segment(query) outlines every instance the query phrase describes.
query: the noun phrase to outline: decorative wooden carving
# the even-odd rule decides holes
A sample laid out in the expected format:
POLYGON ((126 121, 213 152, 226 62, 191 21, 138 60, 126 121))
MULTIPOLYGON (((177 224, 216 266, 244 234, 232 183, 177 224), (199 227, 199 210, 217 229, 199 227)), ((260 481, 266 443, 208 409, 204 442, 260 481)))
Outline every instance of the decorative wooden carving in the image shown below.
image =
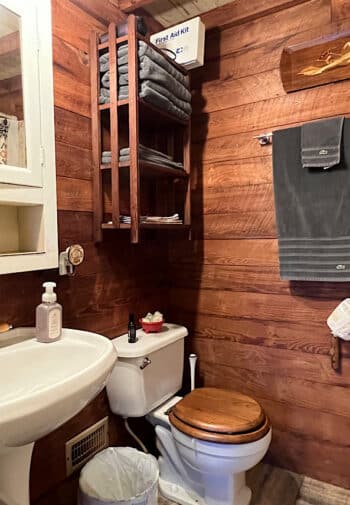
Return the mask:
POLYGON ((280 67, 282 83, 286 92, 289 92, 312 87, 317 86, 350 78, 350 29, 348 31, 329 36, 319 38, 315 40, 285 48, 282 53, 280 67))

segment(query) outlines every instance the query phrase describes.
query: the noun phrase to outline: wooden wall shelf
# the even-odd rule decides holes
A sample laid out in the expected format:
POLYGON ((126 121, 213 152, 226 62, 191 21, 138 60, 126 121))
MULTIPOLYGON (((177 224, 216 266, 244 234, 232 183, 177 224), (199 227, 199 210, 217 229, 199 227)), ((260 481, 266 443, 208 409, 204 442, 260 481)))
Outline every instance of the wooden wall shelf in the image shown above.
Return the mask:
MULTIPOLYGON (((183 170, 160 165, 146 161, 140 159, 139 163, 140 175, 147 177, 151 176, 160 177, 169 177, 177 179, 188 179, 189 176, 190 175, 183 170)), ((130 169, 130 162, 119 162, 119 169, 130 169)), ((102 164, 100 167, 101 170, 111 170, 111 164, 102 164)))
MULTIPOLYGON (((153 223, 141 223, 139 227, 147 231, 147 229, 152 230, 190 230, 190 225, 178 224, 171 224, 167 223, 163 224, 153 223)), ((112 223, 102 223, 101 227, 105 230, 114 230, 119 229, 130 230, 132 225, 121 223, 120 222, 120 226, 116 228, 112 223)))
POLYGON ((94 186, 94 235, 96 243, 103 240, 103 230, 114 230, 123 229, 130 230, 131 240, 134 244, 140 242, 140 231, 146 229, 176 229, 189 230, 191 222, 190 187, 190 120, 184 121, 152 105, 138 96, 139 84, 138 80, 139 74, 138 41, 141 40, 150 45, 181 73, 187 75, 186 69, 175 62, 146 38, 137 33, 136 17, 131 14, 128 18, 128 35, 117 37, 117 26, 113 23, 109 25, 108 41, 100 43, 98 33, 93 33, 91 37, 91 92, 94 186), (128 42, 128 78, 129 86, 127 99, 119 100, 117 96, 118 84, 117 45, 128 42), (183 163, 184 170, 156 164, 139 159, 139 144, 159 150, 183 163), (99 105, 100 85, 99 56, 109 50, 110 69, 110 103, 99 105), (140 215, 171 215, 177 212, 181 217, 183 224, 140 223, 140 215), (130 147, 130 160, 126 162, 119 162, 119 149, 126 146, 130 147), (121 214, 125 215, 128 206, 132 225, 120 223, 121 214), (102 151, 111 151, 111 161, 107 164, 101 164, 102 151), (109 201, 107 207, 104 202, 107 193, 109 201), (127 183, 128 191, 124 191, 127 183))
MULTIPOLYGON (((151 104, 141 98, 137 98, 138 101, 140 118, 145 123, 149 122, 153 122, 156 120, 163 125, 176 123, 184 126, 188 125, 188 121, 184 121, 179 118, 172 116, 166 112, 156 108, 151 104)), ((129 106, 129 99, 117 100, 117 107, 120 109, 118 113, 126 115, 129 112, 125 109, 129 106)), ((99 105, 99 111, 111 110, 111 103, 99 105)))

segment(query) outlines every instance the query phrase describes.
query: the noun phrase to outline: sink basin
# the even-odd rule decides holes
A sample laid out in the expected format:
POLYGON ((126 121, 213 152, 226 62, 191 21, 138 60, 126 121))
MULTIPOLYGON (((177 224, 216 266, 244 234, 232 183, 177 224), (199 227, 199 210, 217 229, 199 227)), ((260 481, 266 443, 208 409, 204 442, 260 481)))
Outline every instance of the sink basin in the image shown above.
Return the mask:
POLYGON ((94 333, 77 330, 64 329, 61 340, 47 344, 39 343, 34 337, 34 328, 32 338, 0 349, 0 500, 9 505, 29 505, 29 471, 31 454, 34 442, 64 423, 76 414, 103 389, 110 372, 116 360, 116 352, 114 346, 107 338, 94 333), (25 481, 25 489, 20 490, 23 480, 25 481), (11 486, 11 480, 15 479, 17 483, 11 486), (15 472, 15 478, 11 472, 15 472))

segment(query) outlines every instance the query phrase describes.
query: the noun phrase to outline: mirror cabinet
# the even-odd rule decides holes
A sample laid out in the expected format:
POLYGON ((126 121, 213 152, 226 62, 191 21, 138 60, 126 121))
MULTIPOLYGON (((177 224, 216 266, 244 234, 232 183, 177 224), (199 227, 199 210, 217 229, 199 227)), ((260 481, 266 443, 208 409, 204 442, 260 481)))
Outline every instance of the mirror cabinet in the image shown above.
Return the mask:
POLYGON ((58 267, 57 237, 56 180, 55 161, 53 79, 51 18, 51 0, 0 0, 0 273, 9 273, 58 267))

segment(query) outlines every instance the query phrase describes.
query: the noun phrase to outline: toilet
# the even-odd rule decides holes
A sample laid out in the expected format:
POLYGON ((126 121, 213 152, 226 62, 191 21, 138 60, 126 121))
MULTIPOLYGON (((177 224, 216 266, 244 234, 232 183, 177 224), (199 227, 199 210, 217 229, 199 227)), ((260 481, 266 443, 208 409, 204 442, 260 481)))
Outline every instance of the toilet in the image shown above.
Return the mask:
POLYGON ((249 505, 252 494, 245 481, 245 472, 261 461, 268 449, 271 439, 271 428, 269 420, 258 402, 246 395, 229 390, 207 387, 195 389, 183 398, 175 395, 181 389, 184 361, 184 339, 189 333, 184 326, 166 323, 160 333, 147 333, 137 329, 137 343, 129 343, 127 334, 112 340, 119 356, 107 384, 107 392, 112 412, 125 418, 145 416, 155 427, 157 447, 160 453, 159 461, 160 473, 159 485, 161 494, 170 500, 183 505, 249 505))

